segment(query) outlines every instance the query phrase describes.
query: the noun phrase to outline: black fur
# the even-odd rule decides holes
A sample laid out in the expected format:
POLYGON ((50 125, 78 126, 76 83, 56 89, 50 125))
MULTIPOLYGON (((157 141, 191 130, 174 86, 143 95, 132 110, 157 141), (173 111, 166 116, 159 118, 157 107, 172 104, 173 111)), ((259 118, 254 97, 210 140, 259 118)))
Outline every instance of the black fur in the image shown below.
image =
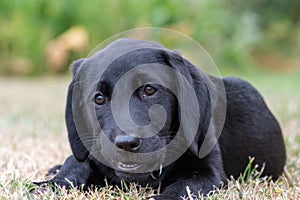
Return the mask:
MULTIPOLYGON (((272 176, 274 180, 282 173, 286 158, 284 142, 279 125, 267 107, 258 91, 248 83, 237 78, 227 77, 222 79, 225 87, 227 105, 225 122, 220 138, 208 155, 203 158, 198 158, 198 153, 207 131, 214 110, 208 87, 204 79, 209 77, 175 52, 168 50, 157 44, 143 41, 122 39, 117 41, 92 57, 74 62, 72 67, 73 77, 68 93, 66 111, 66 122, 73 155, 67 159, 58 173, 50 182, 69 187, 69 183, 66 179, 72 182, 74 186, 85 185, 85 188, 92 185, 103 186, 105 177, 111 185, 119 185, 122 179, 128 182, 136 182, 143 186, 147 185, 157 187, 160 181, 162 191, 161 195, 154 196, 155 199, 178 199, 186 194, 186 185, 196 195, 200 190, 202 194, 207 194, 214 186, 219 187, 226 182, 226 178, 232 175, 236 178, 243 172, 248 162, 249 156, 255 157, 254 164, 265 165, 264 175, 272 176), (112 92, 116 83, 127 71, 146 63, 159 63, 170 67, 180 72, 195 89, 200 111, 200 117, 198 131, 193 142, 183 155, 171 164, 164 167, 161 175, 155 168, 154 172, 136 173, 130 173, 114 169, 104 164, 91 155, 90 150, 96 148, 98 153, 109 162, 114 159, 125 162, 131 159, 118 152, 108 151, 109 147, 105 138, 125 149, 139 153, 152 152, 168 144, 174 137, 179 126, 181 111, 179 103, 176 97, 170 90, 158 84, 152 83, 158 91, 151 97, 144 96, 142 87, 137 89, 133 94, 130 100, 130 113, 133 120, 137 125, 146 126, 150 121, 148 109, 154 104, 160 104, 165 108, 167 115, 167 120, 163 128, 157 135, 142 139, 137 139, 120 130, 113 118, 110 104, 112 92), (114 60, 99 79, 97 86, 97 91, 101 91, 105 97, 105 104, 101 106, 95 104, 96 115, 105 135, 88 136, 99 143, 84 146, 78 134, 74 121, 72 111, 72 94, 76 78, 82 67, 82 62, 101 64, 96 62, 99 57, 104 57, 125 44, 140 46, 141 48, 127 53, 114 60), (127 144, 133 144, 132 140, 138 144, 138 148, 132 148, 127 144), (147 46, 143 48, 143 44, 150 44, 153 48, 147 46)), ((165 155, 153 155, 152 160, 141 160, 142 164, 151 165, 154 159, 157 165, 163 161, 169 153, 165 155)), ((160 79, 152 74, 138 74, 136 78, 143 76, 160 79)), ((176 81, 176 77, 163 77, 170 81, 176 81)), ((219 79, 210 77, 212 84, 219 79)), ((216 139, 214 134, 212 140, 216 139)))

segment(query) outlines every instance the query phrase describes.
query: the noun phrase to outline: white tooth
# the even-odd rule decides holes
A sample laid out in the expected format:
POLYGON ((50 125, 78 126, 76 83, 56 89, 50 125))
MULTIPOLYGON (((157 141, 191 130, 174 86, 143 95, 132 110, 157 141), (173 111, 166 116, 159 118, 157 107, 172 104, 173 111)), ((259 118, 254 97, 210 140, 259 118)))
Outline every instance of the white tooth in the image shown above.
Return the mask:
POLYGON ((137 164, 125 164, 120 162, 119 165, 124 168, 133 168, 137 166, 137 164))

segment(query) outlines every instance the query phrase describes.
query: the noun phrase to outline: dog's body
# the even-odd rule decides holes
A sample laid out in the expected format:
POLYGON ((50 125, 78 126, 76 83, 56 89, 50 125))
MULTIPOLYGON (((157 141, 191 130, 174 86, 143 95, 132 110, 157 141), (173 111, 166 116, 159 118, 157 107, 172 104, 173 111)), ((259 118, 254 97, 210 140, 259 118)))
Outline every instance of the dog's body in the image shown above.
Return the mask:
MULTIPOLYGON (((211 119, 215 112, 209 90, 203 78, 207 76, 178 54, 168 50, 161 46, 150 42, 123 39, 115 42, 99 53, 90 58, 79 60, 73 64, 73 80, 70 85, 68 93, 66 113, 66 119, 70 142, 73 153, 65 162, 56 176, 50 182, 69 187, 71 182, 76 186, 104 185, 105 177, 109 184, 118 185, 123 180, 127 182, 135 182, 143 186, 147 185, 156 187, 161 183, 162 194, 154 197, 156 199, 178 199, 186 194, 186 185, 196 195, 199 191, 203 194, 207 194, 214 186, 218 187, 231 175, 238 177, 244 170, 248 163, 250 157, 255 157, 254 163, 261 167, 265 164, 263 175, 272 176, 275 180, 282 173, 285 162, 285 148, 280 128, 277 122, 265 104, 260 94, 248 83, 236 78, 223 78, 226 95, 226 107, 225 122, 219 140, 217 134, 212 134, 210 139, 217 142, 206 156, 199 157, 199 150, 205 139, 211 119), (161 79, 154 74, 137 73, 132 80, 137 80, 145 75, 147 80, 151 80, 151 84, 135 89, 130 100, 130 116, 135 123, 141 126, 145 126, 150 123, 149 110, 152 105, 159 104, 165 108, 167 121, 157 135, 144 138, 138 138, 122 131, 114 120, 111 105, 113 98, 112 92, 117 82, 125 73, 134 68, 147 63, 156 63, 165 65, 180 72, 194 88, 198 102, 200 115, 197 132, 192 142, 184 152, 173 162, 162 167, 162 163, 170 157, 169 153, 151 154, 151 160, 147 160, 140 157, 140 163, 136 164, 123 151, 134 153, 150 153, 162 148, 173 140, 180 125, 179 121, 182 110, 176 97, 171 91, 153 81, 161 79), (88 137, 85 135, 80 137, 74 119, 74 88, 77 83, 76 79, 85 61, 89 67, 93 63, 99 64, 99 57, 104 57, 110 52, 126 44, 133 46, 140 46, 140 48, 128 52, 114 60, 106 69, 98 80, 96 91, 101 93, 94 106, 98 122, 105 134, 89 136, 93 144, 87 145, 83 144, 82 137, 88 137), (116 148, 112 150, 108 143, 116 144, 116 148), (97 158, 97 154, 101 155, 102 160, 97 158), (144 172, 136 170, 144 169, 144 172)), ((174 77, 162 77, 168 81, 174 81, 174 77)), ((215 80, 221 80, 211 77, 211 83, 215 80)), ((173 152, 180 150, 173 146, 173 152)), ((81 114, 86 116, 86 110, 81 114)))

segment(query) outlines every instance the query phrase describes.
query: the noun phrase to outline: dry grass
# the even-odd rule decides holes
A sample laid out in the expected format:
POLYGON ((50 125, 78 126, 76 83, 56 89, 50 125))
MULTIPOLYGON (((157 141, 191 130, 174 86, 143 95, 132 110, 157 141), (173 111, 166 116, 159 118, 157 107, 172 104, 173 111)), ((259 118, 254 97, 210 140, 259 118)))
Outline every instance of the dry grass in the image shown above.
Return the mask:
MULTIPOLYGON (((68 78, 63 78, 17 79, 0 78, 0 85, 0 195, 0 199, 142 199, 156 192, 150 189, 140 188, 134 185, 123 185, 123 188, 113 188, 109 186, 86 193, 75 190, 68 193, 64 190, 55 193, 50 190, 48 190, 43 193, 33 194, 28 191, 33 187, 30 182, 36 180, 46 180, 44 176, 48 168, 63 162, 66 157, 71 153, 67 139, 64 121, 64 109, 68 78)), ((287 166, 293 180, 294 186, 290 186, 287 182, 286 178, 283 176, 275 183, 264 178, 255 178, 255 174, 246 181, 230 181, 228 188, 215 191, 208 199, 300 199, 300 187, 299 172, 300 160, 299 156, 300 132, 300 109, 299 105, 300 99, 300 95, 296 93, 300 81, 293 82, 288 78, 284 81, 277 83, 277 78, 266 78, 262 80, 254 78, 254 84, 260 88, 266 98, 269 105, 280 120, 287 146, 288 157, 287 166)))

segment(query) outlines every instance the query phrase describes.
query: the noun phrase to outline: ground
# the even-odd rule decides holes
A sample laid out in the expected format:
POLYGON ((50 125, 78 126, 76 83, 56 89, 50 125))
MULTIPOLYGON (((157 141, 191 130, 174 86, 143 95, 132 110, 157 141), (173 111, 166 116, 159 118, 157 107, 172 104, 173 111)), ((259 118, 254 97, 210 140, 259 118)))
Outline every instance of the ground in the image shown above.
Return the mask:
MULTIPOLYGON (((76 190, 67 193, 63 190, 55 193, 50 190, 40 193, 32 193, 28 191, 32 189, 31 182, 46 179, 45 175, 48 168, 63 162, 66 157, 71 154, 64 121, 64 110, 67 87, 70 77, 45 77, 28 79, 18 78, 0 78, 0 199, 97 199, 141 199, 157 192, 150 189, 140 188, 134 185, 125 185, 121 188, 113 188, 109 186, 87 193, 83 193, 76 190)), ((300 82, 299 75, 285 74, 256 74, 242 76, 260 90, 272 111, 278 119, 282 128, 287 148, 287 169, 291 177, 293 185, 289 184, 284 175, 275 183, 270 181, 266 178, 256 178, 255 171, 248 180, 230 181, 228 188, 219 190, 212 194, 208 199, 300 199, 300 168, 299 146, 300 142, 300 97, 299 88, 300 82)))

